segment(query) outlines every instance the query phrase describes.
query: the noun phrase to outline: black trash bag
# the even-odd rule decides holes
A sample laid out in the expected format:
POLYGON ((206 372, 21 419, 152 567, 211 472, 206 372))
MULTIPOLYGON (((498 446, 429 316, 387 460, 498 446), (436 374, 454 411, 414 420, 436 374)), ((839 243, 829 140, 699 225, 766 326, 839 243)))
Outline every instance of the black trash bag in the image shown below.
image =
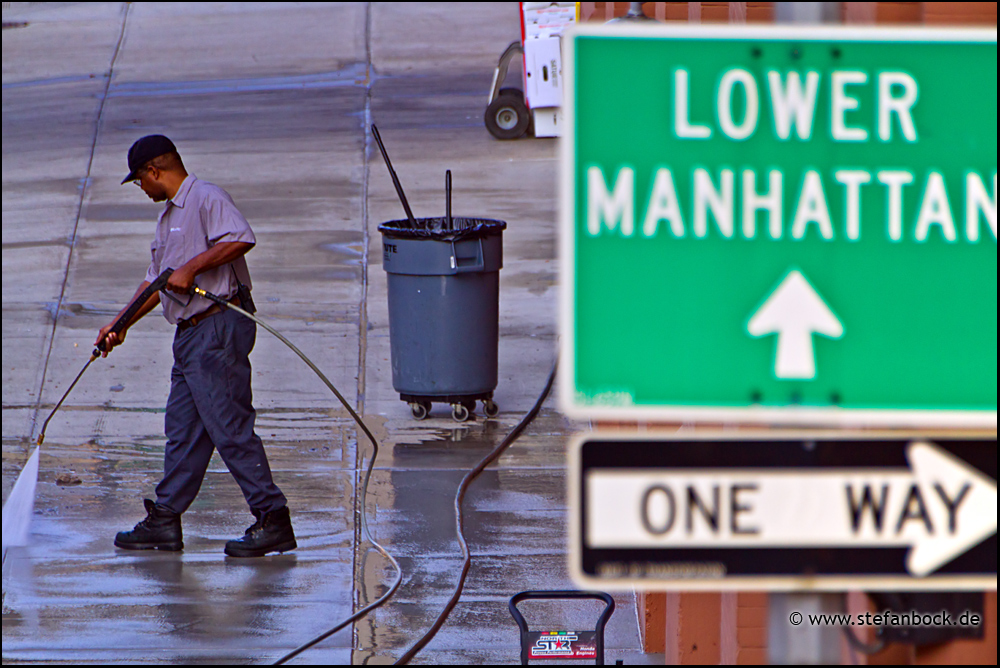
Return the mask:
POLYGON ((462 239, 473 239, 501 233, 507 228, 507 222, 498 220, 474 218, 451 217, 451 227, 449 227, 447 218, 443 217, 435 218, 416 218, 414 227, 408 219, 388 221, 380 225, 378 229, 385 237, 404 239, 429 239, 445 241, 454 241, 462 239))

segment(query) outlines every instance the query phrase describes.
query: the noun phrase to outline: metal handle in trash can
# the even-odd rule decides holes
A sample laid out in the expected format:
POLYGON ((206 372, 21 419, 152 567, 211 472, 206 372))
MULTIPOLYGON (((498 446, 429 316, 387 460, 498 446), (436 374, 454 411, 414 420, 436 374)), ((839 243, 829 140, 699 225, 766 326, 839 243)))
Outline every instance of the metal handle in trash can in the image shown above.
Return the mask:
POLYGON ((482 272, 485 267, 485 255, 483 245, 483 238, 478 238, 478 249, 479 251, 474 264, 462 266, 458 264, 459 260, 455 245, 455 241, 451 241, 452 253, 450 260, 451 268, 457 273, 482 272))

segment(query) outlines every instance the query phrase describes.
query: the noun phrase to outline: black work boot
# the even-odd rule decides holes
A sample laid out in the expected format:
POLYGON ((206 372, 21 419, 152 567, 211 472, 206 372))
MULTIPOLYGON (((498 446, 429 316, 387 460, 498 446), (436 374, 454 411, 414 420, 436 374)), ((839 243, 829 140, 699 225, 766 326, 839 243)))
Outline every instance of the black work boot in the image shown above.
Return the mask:
POLYGON ((115 546, 123 549, 136 550, 157 549, 171 551, 179 551, 183 549, 182 534, 180 515, 171 511, 164 506, 156 503, 149 499, 145 499, 144 503, 147 513, 147 517, 138 523, 132 531, 118 533, 114 542, 115 546))
POLYGON ((257 520, 252 526, 247 529, 244 536, 240 539, 228 541, 224 550, 226 555, 234 557, 258 557, 263 556, 270 552, 285 552, 296 548, 297 544, 290 520, 290 516, 287 506, 267 513, 252 509, 251 511, 257 520))

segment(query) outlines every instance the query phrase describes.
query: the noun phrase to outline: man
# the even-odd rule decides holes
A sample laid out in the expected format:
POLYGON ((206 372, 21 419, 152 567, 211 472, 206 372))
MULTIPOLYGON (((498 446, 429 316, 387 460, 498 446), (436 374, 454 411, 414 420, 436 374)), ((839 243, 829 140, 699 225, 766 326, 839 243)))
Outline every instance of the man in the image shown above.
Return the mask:
MULTIPOLYGON (((152 201, 167 203, 158 220, 148 271, 133 300, 167 267, 174 270, 167 284, 162 305, 166 320, 177 327, 173 344, 174 363, 171 373, 171 388, 166 408, 164 477, 156 489, 156 501, 145 499, 147 515, 132 531, 117 533, 115 546, 125 549, 182 550, 181 516, 197 496, 214 448, 218 451, 240 487, 256 520, 241 539, 226 542, 225 554, 236 557, 252 557, 295 549, 296 543, 284 495, 273 482, 263 444, 254 431, 255 413, 252 405, 250 353, 255 343, 256 323, 238 313, 190 293, 194 284, 251 312, 254 308, 249 296, 250 278, 244 255, 254 246, 256 237, 226 191, 187 173, 173 143, 163 135, 150 135, 135 141, 128 153, 129 173, 121 183, 134 182, 152 201)), ((97 342, 104 340, 107 352, 123 342, 128 328, 161 302, 160 293, 154 293, 118 335, 110 330, 114 321, 100 330, 97 342)))

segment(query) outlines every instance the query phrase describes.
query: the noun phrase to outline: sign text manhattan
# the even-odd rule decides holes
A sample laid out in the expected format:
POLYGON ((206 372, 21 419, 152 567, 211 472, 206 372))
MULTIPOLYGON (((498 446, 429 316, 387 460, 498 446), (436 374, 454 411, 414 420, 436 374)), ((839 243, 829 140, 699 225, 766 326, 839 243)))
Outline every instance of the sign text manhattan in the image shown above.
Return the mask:
POLYGON ((740 420, 821 424, 996 426, 996 31, 869 31, 692 28, 631 32, 601 28, 576 32, 570 49, 563 195, 565 276, 563 405, 574 416, 740 420))

